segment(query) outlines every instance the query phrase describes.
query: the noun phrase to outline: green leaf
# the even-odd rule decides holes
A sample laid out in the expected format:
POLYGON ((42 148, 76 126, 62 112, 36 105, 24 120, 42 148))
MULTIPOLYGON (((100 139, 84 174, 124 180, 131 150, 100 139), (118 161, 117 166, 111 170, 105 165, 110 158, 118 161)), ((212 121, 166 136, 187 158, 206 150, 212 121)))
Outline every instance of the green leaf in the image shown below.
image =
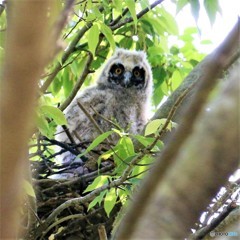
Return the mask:
POLYGON ((96 15, 92 12, 89 12, 89 13, 86 18, 86 21, 89 22, 94 21, 96 19, 96 15))
POLYGON ((169 96, 170 95, 169 92, 169 87, 166 80, 162 82, 164 83, 161 84, 161 91, 165 94, 163 95, 169 96))
POLYGON ((50 88, 53 94, 56 95, 61 90, 62 84, 61 78, 60 74, 61 76, 60 72, 55 78, 51 85, 50 84, 50 88))
POLYGON ((133 39, 129 37, 123 37, 119 43, 119 46, 123 48, 130 49, 133 44, 133 39))
POLYGON ((171 79, 170 79, 171 81, 173 90, 174 90, 179 86, 183 79, 182 78, 180 71, 176 70, 175 70, 172 75, 171 79))
POLYGON ((72 74, 76 77, 79 75, 79 67, 77 61, 73 61, 70 66, 72 74))
POLYGON ((115 147, 114 148, 114 152, 117 153, 113 155, 114 159, 114 163, 115 163, 117 167, 116 166, 115 172, 119 175, 121 175, 124 170, 127 166, 127 162, 128 164, 136 155, 132 141, 129 137, 125 136, 123 136, 119 141, 115 147))
POLYGON ((219 5, 218 0, 204 0, 204 4, 205 8, 206 11, 212 26, 215 21, 217 12, 220 12, 221 10, 219 5))
POLYGON ((172 15, 165 10, 164 9, 160 9, 159 12, 161 15, 161 16, 158 20, 162 26, 166 26, 165 28, 168 33, 169 31, 169 33, 174 35, 178 35, 178 27, 176 21, 172 15))
POLYGON ((190 0, 191 10, 193 17, 194 17, 196 22, 197 22, 199 17, 200 5, 199 0, 190 0))
POLYGON ((133 169, 131 176, 136 176, 136 178, 142 179, 145 175, 146 174, 146 170, 148 170, 150 166, 154 161, 154 158, 150 155, 145 155, 141 161, 138 163, 142 165, 143 166, 135 166, 133 169))
POLYGON ((122 1, 118 0, 113 0, 113 5, 117 12, 121 13, 122 9, 122 1))
POLYGON ((126 0, 125 2, 127 7, 128 7, 129 10, 133 19, 135 26, 136 28, 137 24, 137 19, 135 7, 135 1, 133 0, 126 0))
MULTIPOLYGON (((167 120, 166 118, 161 118, 163 119, 156 119, 148 123, 148 125, 146 127, 145 132, 145 136, 147 136, 153 134, 157 134, 162 127, 163 127, 167 120)), ((171 130, 172 128, 177 126, 177 124, 171 121, 170 121, 167 127, 167 130, 171 130)))
POLYGON ((28 195, 32 197, 36 198, 36 197, 33 187, 28 181, 24 180, 23 183, 23 187, 25 191, 27 194, 28 195))
POLYGON ((140 4, 142 8, 142 9, 149 8, 150 8, 150 4, 149 0, 142 0, 141 2, 140 0, 140 4))
POLYGON ((83 156, 84 155, 95 148, 96 147, 101 143, 108 137, 113 133, 113 131, 110 131, 106 132, 98 136, 89 146, 86 150, 86 151, 79 155, 79 157, 83 156))
POLYGON ((100 196, 95 197, 91 203, 90 203, 88 207, 88 211, 92 208, 98 203, 99 204, 102 202, 104 195, 109 191, 107 190, 103 191, 98 195, 100 196))
POLYGON ((114 188, 113 188, 111 189, 110 190, 106 195, 105 199, 104 200, 104 208, 107 215, 109 217, 110 214, 116 203, 117 197, 116 193, 114 188))
POLYGON ((159 19, 153 16, 144 16, 143 20, 142 18, 141 21, 144 20, 148 22, 154 29, 154 30, 157 34, 161 36, 162 35, 164 35, 165 29, 163 29, 163 27, 161 23, 160 24, 159 19))
POLYGON ((69 68, 65 69, 64 69, 62 77, 63 84, 63 88, 65 97, 68 97, 72 90, 74 86, 73 80, 70 78, 69 73, 69 68))
POLYGON ((179 0, 177 1, 177 5, 176 12, 178 13, 187 5, 189 1, 187 0, 179 0))
POLYGON ((114 150, 111 149, 105 152, 101 155, 100 156, 99 158, 105 160, 109 159, 114 153, 114 150))
POLYGON ((116 46, 113 36, 112 31, 108 26, 103 23, 99 23, 100 27, 99 28, 100 30, 104 35, 110 44, 113 51, 114 51, 116 46))
POLYGON ((100 32, 97 24, 94 24, 90 29, 88 35, 87 40, 88 38, 88 43, 89 49, 93 55, 94 57, 95 55, 95 51, 99 40, 99 36, 100 32))
POLYGON ((92 208, 98 203, 99 203, 99 196, 98 196, 94 198, 93 201, 92 200, 88 206, 88 210, 86 211, 88 211, 92 208))
POLYGON ((50 129, 49 130, 49 125, 45 117, 41 115, 38 115, 37 113, 36 118, 36 123, 37 127, 41 133, 43 135, 49 138, 51 138, 50 129))
POLYGON ((93 183, 92 183, 89 185, 88 186, 83 193, 89 192, 94 190, 108 183, 108 178, 110 178, 110 176, 106 175, 101 175, 103 176, 98 176, 98 177, 94 179, 93 183))
POLYGON ((40 106, 40 109, 47 117, 52 118, 57 125, 67 125, 67 122, 63 113, 61 110, 55 107, 46 105, 42 105, 44 106, 40 106))
POLYGON ((152 134, 156 134, 158 132, 159 128, 163 123, 161 120, 162 119, 156 119, 148 123, 145 129, 144 137, 145 136, 147 136, 152 134))
POLYGON ((203 40, 199 43, 204 44, 208 45, 206 44, 212 44, 212 41, 210 40, 205 39, 207 40, 203 40))
MULTIPOLYGON (((135 135, 134 138, 138 140, 144 147, 147 147, 152 144, 155 140, 155 138, 140 136, 142 135, 135 135)), ((159 152, 163 147, 164 146, 162 142, 160 141, 161 140, 157 141, 156 145, 153 147, 151 151, 154 152, 159 152)))
POLYGON ((122 144, 124 148, 126 153, 127 153, 128 156, 134 155, 135 154, 133 142, 132 142, 131 138, 130 138, 126 136, 125 135, 122 139, 122 144))
POLYGON ((157 108, 157 107, 163 98, 164 96, 164 94, 161 88, 161 85, 156 86, 158 85, 154 86, 153 98, 153 102, 156 108, 157 108))
POLYGON ((96 16, 98 20, 103 21, 104 21, 104 14, 102 14, 99 10, 99 6, 95 5, 92 9, 92 11, 95 16, 95 18, 96 16))

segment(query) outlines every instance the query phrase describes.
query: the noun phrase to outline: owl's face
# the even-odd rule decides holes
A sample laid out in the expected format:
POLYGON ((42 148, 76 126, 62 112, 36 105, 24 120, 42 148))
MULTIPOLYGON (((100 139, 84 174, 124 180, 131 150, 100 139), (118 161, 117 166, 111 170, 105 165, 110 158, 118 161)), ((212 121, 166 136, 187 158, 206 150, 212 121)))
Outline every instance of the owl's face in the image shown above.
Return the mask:
POLYGON ((105 87, 119 89, 130 89, 143 90, 147 91, 147 90, 151 91, 152 83, 152 75, 151 68, 146 58, 146 54, 141 51, 133 51, 122 49, 117 49, 113 56, 107 62, 97 83, 105 87))
POLYGON ((135 87, 140 89, 144 87, 145 83, 145 71, 144 69, 139 67, 140 66, 136 66, 132 69, 125 68, 123 64, 119 63, 116 63, 111 66, 108 77, 108 81, 112 83, 113 84, 119 85, 124 88, 126 88, 135 87))

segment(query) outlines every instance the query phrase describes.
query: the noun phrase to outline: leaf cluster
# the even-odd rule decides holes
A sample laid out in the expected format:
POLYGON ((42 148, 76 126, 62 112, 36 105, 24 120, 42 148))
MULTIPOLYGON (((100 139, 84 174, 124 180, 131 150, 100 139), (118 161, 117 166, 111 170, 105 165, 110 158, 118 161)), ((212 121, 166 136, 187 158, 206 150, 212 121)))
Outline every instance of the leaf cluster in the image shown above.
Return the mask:
MULTIPOLYGON (((43 145, 39 144, 39 140, 43 136, 53 140, 57 125, 68 125, 62 111, 69 105, 78 91, 94 83, 104 62, 112 53, 116 47, 138 50, 145 50, 153 70, 154 89, 152 100, 152 108, 154 112, 164 99, 170 95, 180 85, 182 81, 197 63, 201 61, 204 55, 198 51, 194 44, 194 38, 198 33, 197 27, 188 28, 180 35, 179 27, 174 17, 165 8, 158 6, 162 1, 151 3, 147 0, 140 1, 128 0, 123 2, 119 0, 97 2, 89 0, 84 0, 76 3, 63 30, 59 43, 62 49, 49 64, 45 69, 39 82, 39 106, 36 112, 36 124, 39 131, 32 136, 31 143, 30 156, 35 160, 40 161, 50 159, 54 162, 55 151, 54 146, 45 141, 43 145)), ((168 119, 157 119, 148 124, 143 135, 130 135, 126 129, 113 129, 100 135, 86 147, 86 151, 78 155, 81 157, 94 150, 105 141, 109 145, 108 140, 112 134, 116 134, 120 137, 116 145, 112 146, 98 157, 98 168, 103 161, 113 161, 115 168, 110 174, 99 175, 85 190, 84 194, 89 194, 95 190, 119 179, 124 179, 117 186, 102 190, 89 204, 88 210, 103 202, 106 213, 108 217, 118 201, 124 204, 153 162, 153 156, 163 148, 163 144, 158 137, 165 123, 169 121, 166 127, 170 129, 176 125, 168 119)), ((177 13, 184 7, 190 4, 192 12, 197 22, 200 9, 199 0, 178 0, 175 5, 177 13)), ((204 6, 212 24, 217 14, 220 10, 217 0, 204 0, 204 6)), ((0 31, 4 33, 7 26, 5 11, 0 18, 0 31)), ((25 187, 28 194, 33 196, 32 190, 26 182, 25 187)), ((4 53, 3 44, 0 42, 0 59, 4 53)), ((66 5, 60 1, 58 6, 61 12, 66 5)), ((57 14, 53 10, 49 9, 48 15, 57 14)))

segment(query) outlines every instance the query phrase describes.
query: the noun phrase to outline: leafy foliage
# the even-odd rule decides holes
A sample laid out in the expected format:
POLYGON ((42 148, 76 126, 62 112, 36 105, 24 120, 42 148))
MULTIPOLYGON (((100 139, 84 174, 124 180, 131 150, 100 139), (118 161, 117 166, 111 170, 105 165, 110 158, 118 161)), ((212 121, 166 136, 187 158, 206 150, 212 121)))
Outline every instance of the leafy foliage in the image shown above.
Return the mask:
MULTIPOLYGON (((84 1, 74 6, 74 14, 64 30, 64 42, 68 48, 75 44, 72 52, 66 57, 65 53, 59 55, 46 71, 41 82, 45 81, 53 75, 54 77, 48 89, 51 95, 42 95, 41 100, 42 104, 39 108, 37 115, 37 125, 42 135, 52 139, 57 125, 65 125, 66 121, 62 113, 55 106, 71 95, 78 79, 82 77, 89 51, 93 56, 88 73, 82 80, 83 88, 93 83, 102 64, 116 46, 131 49, 142 49, 146 51, 153 70, 154 90, 152 101, 155 110, 163 99, 171 94, 181 83, 184 78, 203 57, 193 44, 194 36, 198 31, 196 27, 188 28, 180 37, 178 26, 173 16, 160 6, 149 11, 138 19, 138 13, 150 6, 149 1, 135 1, 131 0, 123 2, 116 0, 114 1, 104 1, 100 4, 89 1, 84 1), (82 29, 88 24, 84 33, 82 29), (132 17, 132 21, 128 21, 132 17)), ((98 159, 98 167, 102 161, 113 160, 116 167, 114 172, 116 180, 122 175, 131 162, 138 154, 139 150, 135 149, 132 139, 138 140, 142 147, 147 148, 153 144, 166 119, 156 119, 147 125, 144 136, 129 136, 124 129, 117 129, 99 135, 79 157, 83 156, 95 149, 113 134, 119 134, 120 138, 117 144, 100 155, 98 159)), ((90 204, 88 208, 90 209, 104 201, 104 208, 108 216, 119 197, 117 189, 111 188, 100 193, 90 204)), ((148 154, 138 161, 142 166, 134 166, 131 171, 131 177, 129 181, 133 186, 137 183, 139 178, 146 170, 154 159, 148 154)), ((189 3, 193 14, 197 22, 200 6, 198 0, 181 0, 176 3, 177 13, 189 3)), ((113 177, 100 175, 86 188, 85 193, 89 192, 107 183, 113 177)), ((218 1, 209 1, 205 0, 204 5, 211 20, 213 22, 219 8, 218 1)), ((163 144, 159 139, 152 148, 150 152, 156 152, 162 150, 163 144)), ((127 198, 130 193, 128 184, 122 188, 121 194, 127 198)), ((170 122, 167 128, 169 130, 176 125, 170 122)))
MULTIPOLYGON (((154 84, 154 90, 152 98, 152 107, 153 111, 176 89, 187 75, 202 59, 204 55, 200 53, 194 45, 194 37, 198 32, 197 27, 185 29, 183 34, 179 35, 179 27, 174 17, 160 5, 150 10, 151 4, 149 0, 139 1, 130 0, 124 1, 116 0, 110 1, 106 0, 98 2, 86 0, 77 2, 74 6, 74 13, 69 20, 62 33, 61 43, 65 50, 60 52, 45 70, 39 83, 41 95, 39 99, 39 106, 36 113, 36 124, 39 132, 32 136, 30 154, 33 156, 31 160, 37 161, 48 160, 52 163, 57 152, 54 146, 45 141, 45 136, 48 140, 54 138, 57 125, 68 125, 61 109, 62 105, 67 99, 75 96, 76 92, 94 83, 105 59, 109 57, 116 47, 120 47, 130 49, 145 50, 152 67, 154 84), (38 144, 42 141, 42 147, 38 144)), ((108 150, 100 153, 97 158, 98 166, 107 161, 113 162, 114 171, 97 176, 82 193, 86 195, 116 180, 123 179, 121 187, 117 186, 105 189, 93 198, 87 207, 89 211, 102 203, 108 218, 117 202, 125 203, 154 160, 153 154, 160 151, 163 147, 163 143, 158 138, 166 119, 158 119, 150 122, 146 127, 144 135, 130 135, 127 129, 116 128, 99 135, 95 140, 86 147, 84 151, 78 154, 80 158, 94 151, 104 143, 108 144, 108 150), (118 135, 120 140, 114 145, 110 144, 111 135, 118 135)), ((176 12, 181 11, 185 6, 190 5, 193 16, 198 20, 200 8, 199 0, 178 0, 176 4, 176 12)), ((217 12, 221 11, 217 0, 204 0, 204 6, 211 22, 214 22, 217 12)), ((6 26, 6 16, 4 11, 0 18, 0 31, 4 33, 6 26)), ((24 190, 33 197, 33 192, 27 181, 24 190)), ((170 130, 177 125, 170 121, 166 130, 170 130)), ((0 59, 4 52, 0 42, 0 59)), ((59 5, 61 9, 65 7, 63 1, 59 5)), ((54 14, 49 8, 49 15, 54 14)))

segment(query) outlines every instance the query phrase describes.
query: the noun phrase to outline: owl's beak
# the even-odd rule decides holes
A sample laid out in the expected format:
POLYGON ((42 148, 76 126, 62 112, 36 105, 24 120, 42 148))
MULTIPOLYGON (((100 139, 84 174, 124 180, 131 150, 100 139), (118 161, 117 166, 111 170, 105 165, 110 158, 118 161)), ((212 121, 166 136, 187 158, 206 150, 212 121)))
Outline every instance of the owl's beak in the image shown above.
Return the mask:
POLYGON ((132 72, 126 71, 124 74, 124 80, 123 78, 124 87, 128 87, 130 85, 132 74, 132 72))

